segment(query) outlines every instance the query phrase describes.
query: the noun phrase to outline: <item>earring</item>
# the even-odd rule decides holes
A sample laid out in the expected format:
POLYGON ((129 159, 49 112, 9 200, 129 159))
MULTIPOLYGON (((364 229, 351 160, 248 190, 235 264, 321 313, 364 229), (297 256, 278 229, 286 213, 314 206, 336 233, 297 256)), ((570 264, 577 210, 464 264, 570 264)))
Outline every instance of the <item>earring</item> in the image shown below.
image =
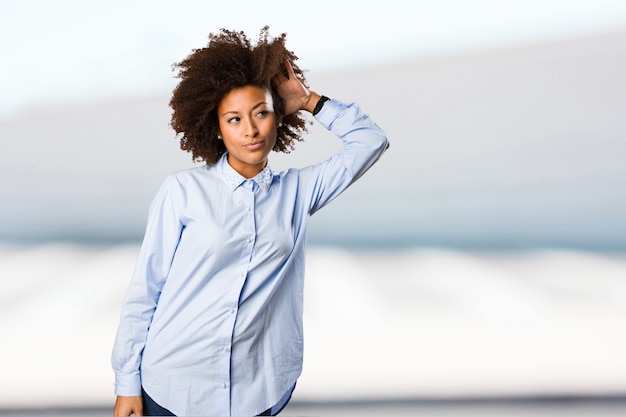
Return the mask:
POLYGON ((223 140, 221 136, 221 135, 218 134, 217 137, 218 140, 223 140))
POLYGON ((278 128, 282 127, 283 123, 282 125, 282 122, 279 122, 277 127, 280 127, 278 128))

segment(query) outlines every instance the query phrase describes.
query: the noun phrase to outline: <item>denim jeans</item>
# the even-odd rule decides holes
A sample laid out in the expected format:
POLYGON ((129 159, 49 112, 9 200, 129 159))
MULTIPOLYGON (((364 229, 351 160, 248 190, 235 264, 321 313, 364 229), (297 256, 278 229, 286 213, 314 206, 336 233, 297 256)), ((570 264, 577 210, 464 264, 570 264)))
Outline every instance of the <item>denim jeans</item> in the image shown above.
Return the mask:
POLYGON ((142 388, 143 410, 143 415, 148 416, 176 416, 173 413, 157 404, 142 388))

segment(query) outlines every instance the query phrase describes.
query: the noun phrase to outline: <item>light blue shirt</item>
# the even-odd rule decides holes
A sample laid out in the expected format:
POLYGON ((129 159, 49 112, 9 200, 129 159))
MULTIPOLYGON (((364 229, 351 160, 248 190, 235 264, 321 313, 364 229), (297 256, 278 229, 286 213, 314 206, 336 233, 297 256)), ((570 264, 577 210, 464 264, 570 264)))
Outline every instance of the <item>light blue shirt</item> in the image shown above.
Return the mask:
POLYGON ((301 373, 303 350, 303 327, 302 322, 306 235, 309 216, 330 202, 374 164, 389 146, 385 134, 356 104, 347 105, 330 99, 315 118, 344 142, 344 148, 321 164, 274 173, 267 167, 249 181, 231 168, 225 154, 216 164, 189 169, 168 176, 151 205, 146 232, 125 302, 113 351, 112 362, 116 377, 116 395, 141 396, 141 386, 159 404, 177 415, 256 415, 279 403, 292 388, 301 373))

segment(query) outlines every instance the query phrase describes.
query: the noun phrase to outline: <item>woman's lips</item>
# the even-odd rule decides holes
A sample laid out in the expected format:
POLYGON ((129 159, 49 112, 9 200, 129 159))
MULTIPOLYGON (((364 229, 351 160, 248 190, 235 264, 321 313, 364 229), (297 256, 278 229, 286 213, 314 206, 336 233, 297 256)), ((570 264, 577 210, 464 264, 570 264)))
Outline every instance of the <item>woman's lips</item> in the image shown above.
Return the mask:
POLYGON ((264 144, 264 141, 256 141, 244 145, 244 147, 248 150, 257 150, 262 148, 264 144))

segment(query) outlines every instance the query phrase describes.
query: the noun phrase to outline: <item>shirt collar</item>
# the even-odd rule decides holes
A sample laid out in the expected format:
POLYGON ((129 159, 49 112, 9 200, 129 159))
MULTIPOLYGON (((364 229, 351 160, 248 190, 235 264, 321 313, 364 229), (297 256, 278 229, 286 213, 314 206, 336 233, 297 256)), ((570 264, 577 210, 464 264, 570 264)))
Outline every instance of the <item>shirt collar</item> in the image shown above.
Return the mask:
MULTIPOLYGON (((227 152, 218 160, 218 164, 222 178, 230 190, 233 191, 244 182, 248 180, 241 175, 234 169, 230 165, 227 160, 227 152)), ((268 164, 257 174, 257 175, 249 180, 256 182, 263 191, 268 192, 273 178, 273 173, 268 164)))

